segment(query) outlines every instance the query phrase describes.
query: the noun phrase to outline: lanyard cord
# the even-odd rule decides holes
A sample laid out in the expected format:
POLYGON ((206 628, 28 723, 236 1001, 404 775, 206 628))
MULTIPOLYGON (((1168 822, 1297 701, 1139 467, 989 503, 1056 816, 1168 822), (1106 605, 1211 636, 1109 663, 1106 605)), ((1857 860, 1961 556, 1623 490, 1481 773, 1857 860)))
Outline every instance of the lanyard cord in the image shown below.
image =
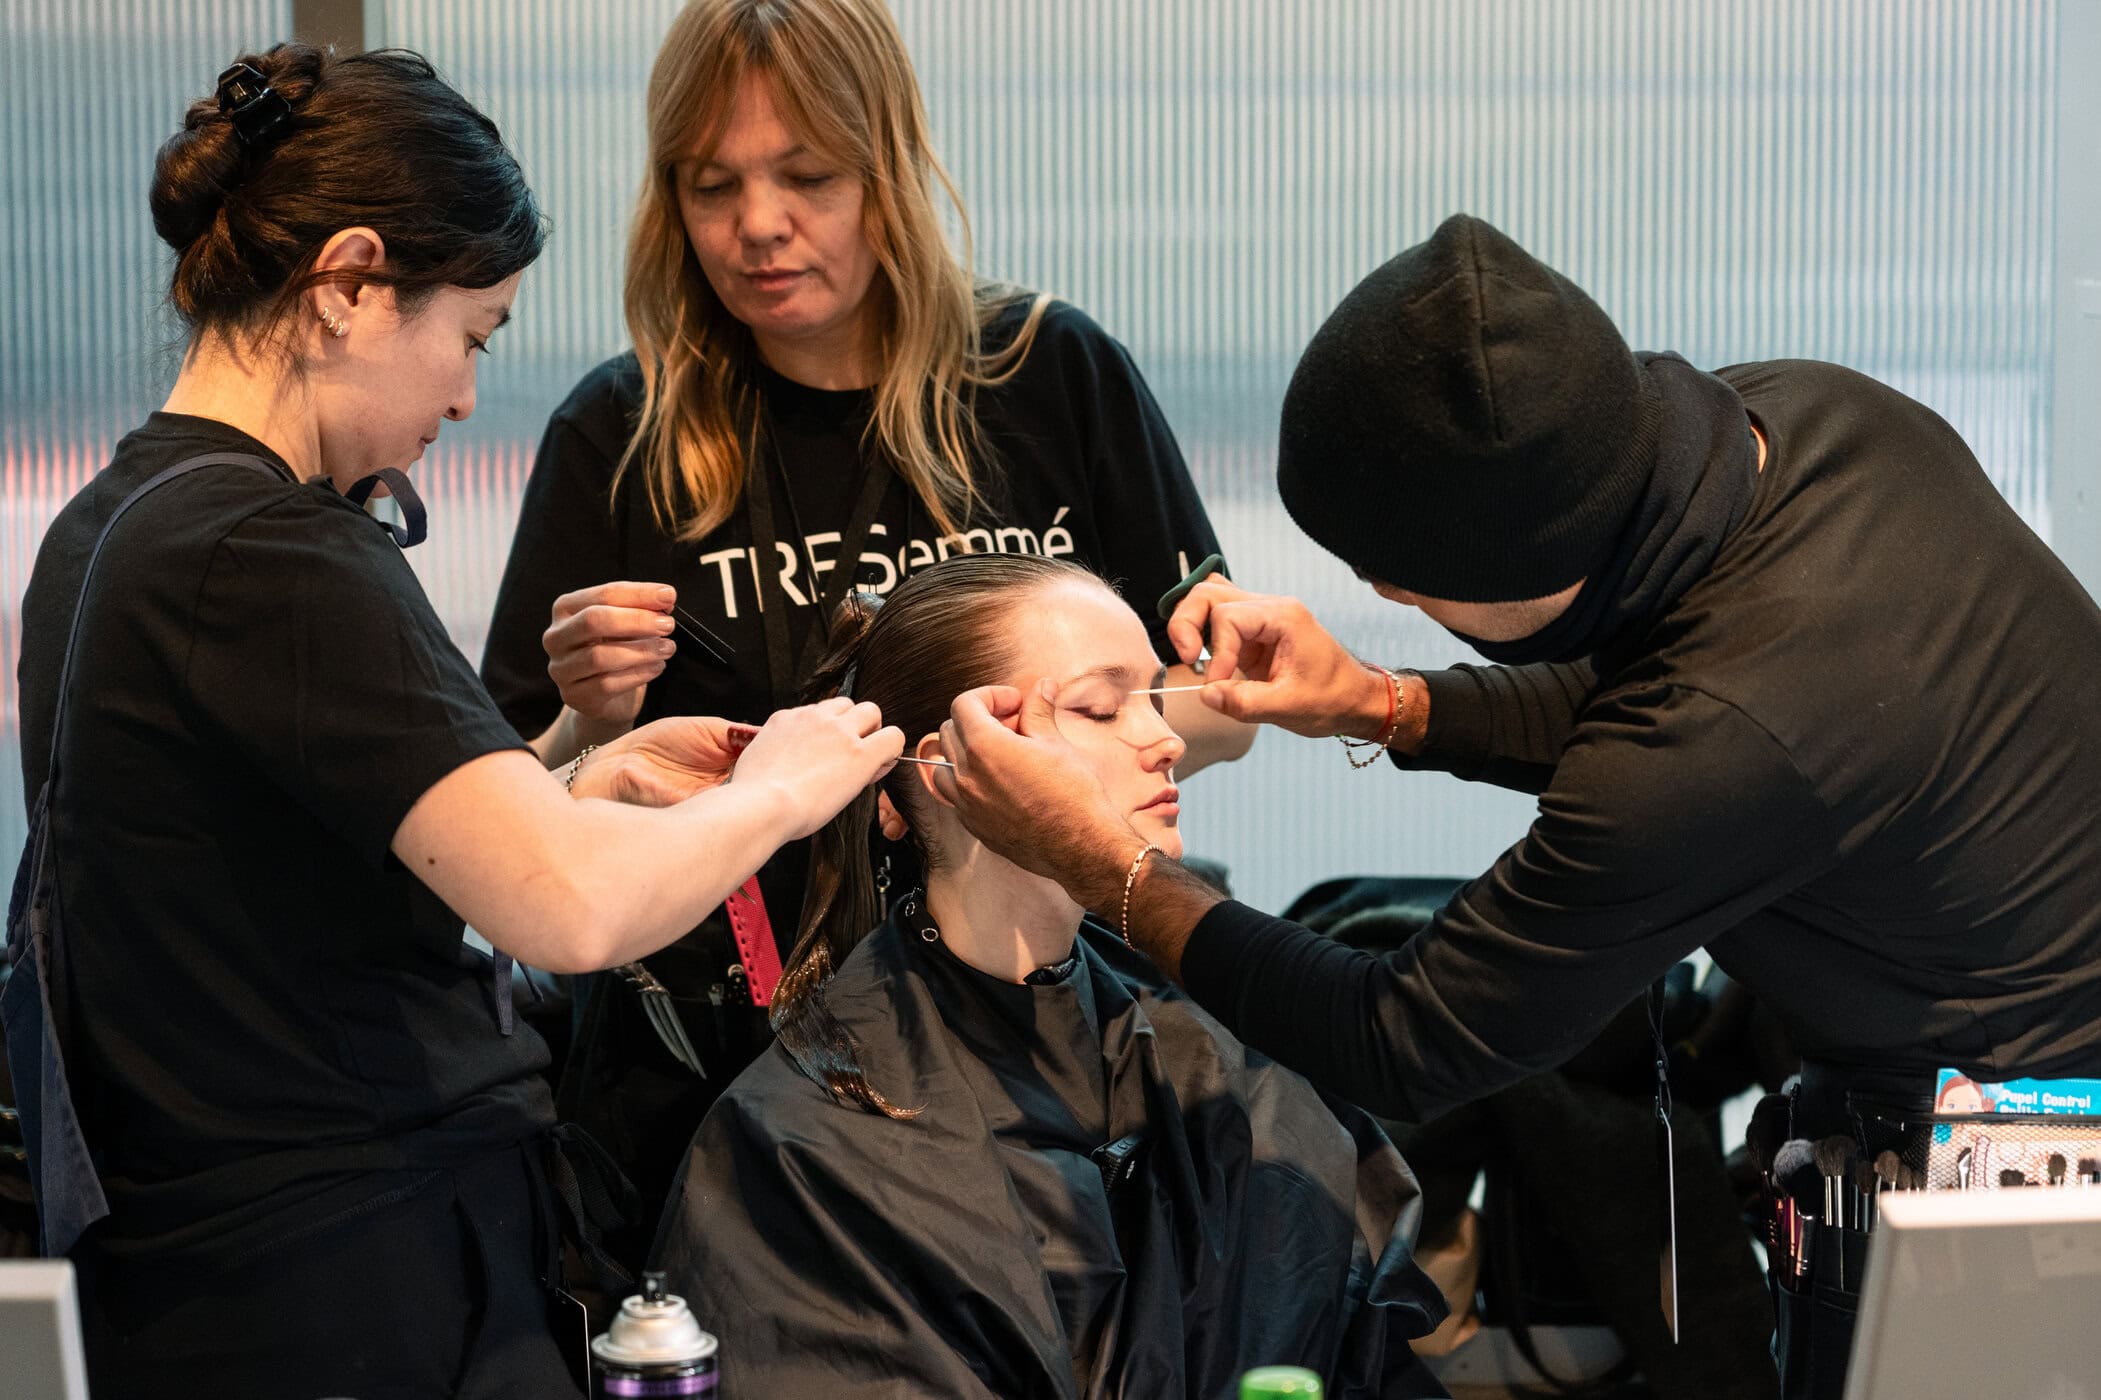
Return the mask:
POLYGON ((759 557, 758 584, 773 710, 793 702, 797 684, 814 669, 830 630, 830 620, 858 574, 859 556, 895 476, 873 455, 863 450, 854 508, 841 538, 830 584, 823 587, 800 518, 770 413, 762 404, 747 451, 746 502, 753 544, 759 557), (779 467, 781 488, 802 559, 807 566, 808 590, 816 615, 799 648, 790 641, 789 602, 781 573, 780 545, 774 512, 773 469, 779 467), (762 421, 767 429, 762 443, 759 427, 762 421))

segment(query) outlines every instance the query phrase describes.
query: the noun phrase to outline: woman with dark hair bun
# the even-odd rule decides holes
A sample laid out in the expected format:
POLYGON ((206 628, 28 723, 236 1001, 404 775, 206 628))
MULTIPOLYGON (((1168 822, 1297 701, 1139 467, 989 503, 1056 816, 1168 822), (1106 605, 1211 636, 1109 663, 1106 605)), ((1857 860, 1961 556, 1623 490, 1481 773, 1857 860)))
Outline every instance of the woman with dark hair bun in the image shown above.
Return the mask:
POLYGON ((710 718, 667 719, 565 760, 557 776, 504 720, 438 621, 400 552, 423 528, 407 467, 474 404, 475 366, 545 237, 534 199, 494 126, 414 55, 283 46, 235 62, 160 152, 151 199, 156 228, 176 252, 170 297, 192 332, 172 393, 50 527, 23 604, 22 753, 33 828, 9 921, 12 974, 0 999, 30 1153, 44 1251, 77 1264, 90 1373, 97 1396, 575 1396, 576 1348, 557 1345, 552 1288, 563 1232, 547 1185, 557 1139, 540 1038, 512 1018, 508 958, 577 973, 641 957, 685 932, 783 842, 807 835, 888 768, 902 742, 872 705, 843 699, 782 712, 754 733, 710 718), (394 494, 408 526, 381 526, 356 505, 377 489, 394 494), (488 957, 462 941, 464 918, 499 952, 488 957))
MULTIPOLYGON (((929 766, 900 766, 817 835, 803 925, 772 1007, 779 1040, 728 1089, 703 1121, 659 1237, 659 1266, 725 1337, 723 1384, 731 1394, 819 1396, 1224 1396, 1247 1367, 1281 1362, 1315 1368, 1335 1398, 1442 1395, 1408 1346, 1444 1316, 1442 1297, 1411 1260, 1420 1203, 1414 1179, 1374 1122, 1236 1041, 1060 888, 989 852, 961 828, 929 766), (867 856, 870 826, 922 849, 927 884, 881 912, 867 856)), ((1162 668, 1139 618, 1096 576, 1069 561, 989 553, 939 562, 841 618, 809 693, 873 700, 912 737, 914 758, 937 762, 952 697, 981 685, 1053 686, 1058 727, 1135 831, 1167 858, 1181 855, 1174 767, 1186 750, 1158 705, 1162 668)))

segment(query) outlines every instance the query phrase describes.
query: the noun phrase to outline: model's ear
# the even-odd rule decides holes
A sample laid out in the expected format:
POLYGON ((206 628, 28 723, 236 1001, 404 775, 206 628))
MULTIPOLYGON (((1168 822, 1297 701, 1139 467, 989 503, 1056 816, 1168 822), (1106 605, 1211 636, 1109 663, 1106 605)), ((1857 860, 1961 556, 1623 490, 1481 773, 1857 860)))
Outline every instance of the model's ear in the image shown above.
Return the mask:
MULTIPOLYGON (((878 788, 878 820, 883 835, 890 840, 903 840, 908 834, 908 824, 891 800, 887 790, 878 788)), ((950 806, 933 780, 934 769, 921 764, 908 765, 911 779, 916 781, 928 800, 940 806, 950 806)), ((944 758, 939 734, 930 733, 924 736, 911 749, 911 756, 931 760, 944 758)))
POLYGON ((893 804, 887 791, 878 790, 877 812, 879 829, 885 838, 892 841, 901 841, 908 835, 908 828, 906 823, 893 804))
MULTIPOLYGON (((921 764, 909 765, 929 800, 940 807, 951 808, 955 805, 945 797, 935 777, 939 769, 921 764)), ((912 749, 914 756, 924 760, 947 760, 939 732, 924 735, 912 749)))

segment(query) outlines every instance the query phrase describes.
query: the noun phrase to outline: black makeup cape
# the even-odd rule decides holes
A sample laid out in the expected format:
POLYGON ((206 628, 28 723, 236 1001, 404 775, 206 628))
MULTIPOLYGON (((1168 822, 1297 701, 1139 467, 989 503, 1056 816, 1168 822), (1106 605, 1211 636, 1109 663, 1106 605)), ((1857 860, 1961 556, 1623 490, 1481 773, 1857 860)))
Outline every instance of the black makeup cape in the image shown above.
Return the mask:
POLYGON ((895 1103, 924 1110, 912 1120, 892 1121, 837 1102, 775 1045, 726 1091, 699 1129, 657 1241, 658 1264, 722 1344, 726 1393, 850 1400, 869 1396, 1230 1397, 1242 1370, 1266 1363, 1300 1363, 1321 1372, 1334 1399, 1444 1395, 1406 1344, 1444 1318, 1444 1301, 1411 1259, 1420 1203, 1415 1179, 1373 1121, 1241 1044, 1103 927, 1083 925, 1076 968, 1055 986, 1014 986, 976 972, 892 919, 857 947, 827 986, 834 1014, 857 1035, 868 1080, 895 1103), (1136 1133, 1142 1137, 1129 1177, 1111 1186, 1089 1151, 1136 1133))

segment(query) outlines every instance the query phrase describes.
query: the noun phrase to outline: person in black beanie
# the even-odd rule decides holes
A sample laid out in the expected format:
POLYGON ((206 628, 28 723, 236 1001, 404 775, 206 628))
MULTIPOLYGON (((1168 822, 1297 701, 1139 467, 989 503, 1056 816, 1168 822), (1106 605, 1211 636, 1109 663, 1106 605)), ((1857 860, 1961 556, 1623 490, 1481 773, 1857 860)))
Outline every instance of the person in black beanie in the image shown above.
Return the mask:
MULTIPOLYGON (((1538 794, 1532 829, 1401 950, 1374 957, 1218 896, 1137 837, 1063 757, 1045 697, 989 690, 960 697, 943 739, 957 771, 940 779, 982 841, 1104 913, 1238 1036, 1342 1097, 1393 1118, 1421 1121, 1560 1063, 1663 971, 1698 947, 1784 1019, 1806 1058, 1791 1137, 1854 1131, 1848 1100, 1925 1110, 1941 1066, 1983 1081, 2101 1075, 2101 608, 2005 502, 1956 433, 1924 405, 1848 368, 1794 359, 1699 371, 1672 354, 1634 354, 1587 295, 1483 221, 1460 215, 1365 279, 1315 334, 1283 407, 1278 490, 1297 523, 1389 599, 1416 606, 1497 663, 1414 675, 1359 662, 1296 603, 1207 580, 1180 603, 1169 632, 1186 659, 1212 648, 1204 701, 1229 715, 1365 745, 1368 755, 1538 794)), ((1806 1377, 1782 1314, 1784 1394, 1838 1394, 1844 1337, 1818 1320, 1819 1375, 1806 1377)))

